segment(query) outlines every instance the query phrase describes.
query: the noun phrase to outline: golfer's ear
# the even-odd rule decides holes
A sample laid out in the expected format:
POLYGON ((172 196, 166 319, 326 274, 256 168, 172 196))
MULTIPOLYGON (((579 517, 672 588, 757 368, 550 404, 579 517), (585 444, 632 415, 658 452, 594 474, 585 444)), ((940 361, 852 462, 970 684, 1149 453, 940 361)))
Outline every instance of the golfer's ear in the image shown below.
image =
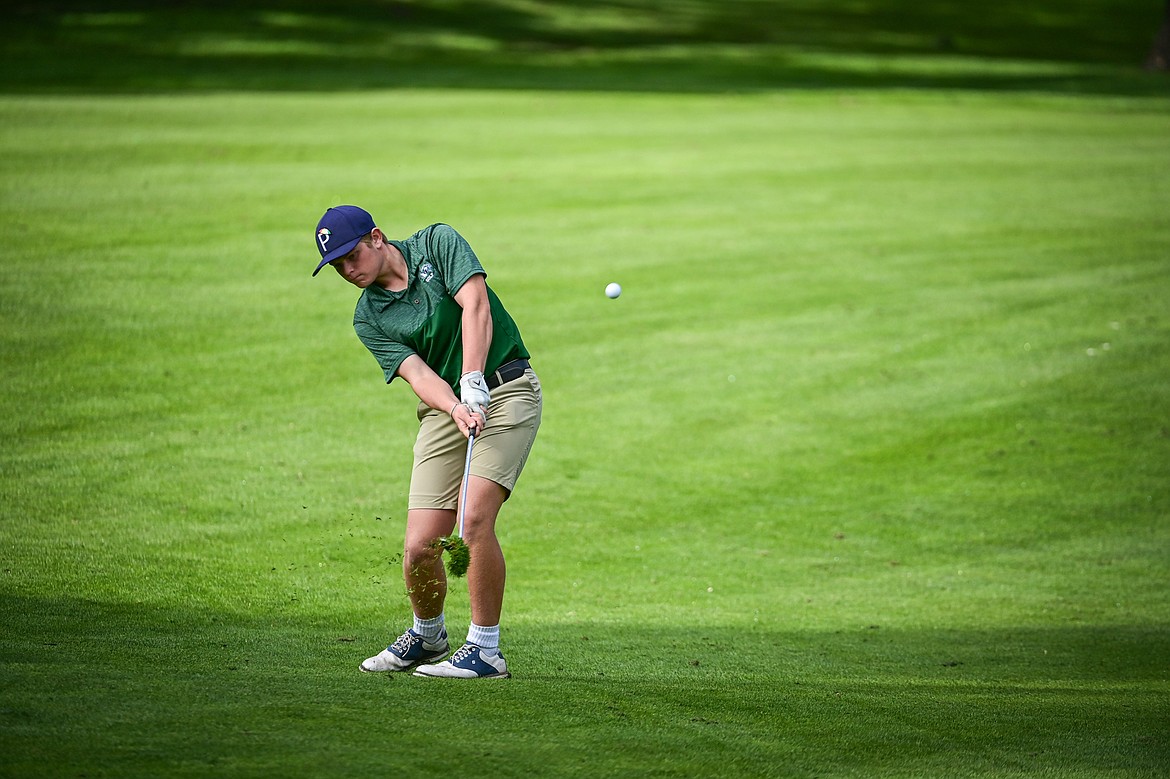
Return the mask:
POLYGON ((385 236, 379 228, 375 227, 370 234, 373 241, 374 246, 377 247, 381 243, 385 241, 385 236))

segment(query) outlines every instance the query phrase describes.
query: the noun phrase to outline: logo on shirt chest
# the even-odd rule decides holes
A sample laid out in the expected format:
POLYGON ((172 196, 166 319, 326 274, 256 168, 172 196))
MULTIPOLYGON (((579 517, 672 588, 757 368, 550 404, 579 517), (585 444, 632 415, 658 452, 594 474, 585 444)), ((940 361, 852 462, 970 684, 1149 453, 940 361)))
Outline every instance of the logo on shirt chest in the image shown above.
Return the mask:
POLYGON ((421 264, 419 271, 419 277, 424 283, 428 283, 435 278, 435 271, 433 266, 428 262, 421 264))

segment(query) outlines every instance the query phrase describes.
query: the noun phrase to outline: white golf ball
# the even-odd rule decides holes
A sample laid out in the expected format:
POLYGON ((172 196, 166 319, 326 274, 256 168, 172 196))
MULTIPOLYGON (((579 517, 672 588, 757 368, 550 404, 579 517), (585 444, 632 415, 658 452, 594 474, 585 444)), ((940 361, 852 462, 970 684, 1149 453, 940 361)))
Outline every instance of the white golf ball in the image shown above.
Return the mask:
POLYGON ((615 299, 621 295, 622 289, 620 284, 616 283, 609 283, 605 289, 605 293, 608 298, 615 299))

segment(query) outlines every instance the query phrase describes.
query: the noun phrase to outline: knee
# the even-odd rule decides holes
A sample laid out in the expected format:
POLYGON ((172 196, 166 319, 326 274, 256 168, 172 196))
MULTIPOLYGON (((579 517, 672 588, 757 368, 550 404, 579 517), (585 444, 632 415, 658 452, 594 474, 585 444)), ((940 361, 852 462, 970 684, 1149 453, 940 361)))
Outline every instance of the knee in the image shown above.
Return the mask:
POLYGON ((495 516, 479 515, 469 511, 466 517, 463 532, 464 541, 470 546, 475 546, 483 542, 495 542, 495 536, 494 528, 495 522, 495 516))
POLYGON ((427 569, 433 566, 437 560, 440 553, 434 546, 434 539, 430 539, 418 537, 408 537, 404 544, 404 563, 408 568, 427 569))

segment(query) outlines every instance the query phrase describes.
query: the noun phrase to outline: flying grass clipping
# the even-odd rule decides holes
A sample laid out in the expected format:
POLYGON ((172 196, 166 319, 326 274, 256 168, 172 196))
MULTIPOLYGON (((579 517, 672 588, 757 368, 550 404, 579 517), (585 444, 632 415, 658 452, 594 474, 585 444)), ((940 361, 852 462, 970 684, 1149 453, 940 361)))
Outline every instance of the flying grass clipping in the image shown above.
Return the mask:
POLYGON ((465 575, 470 563, 470 551, 463 539, 455 534, 435 539, 431 544, 432 548, 447 553, 446 567, 449 574, 455 577, 459 578, 465 575))

